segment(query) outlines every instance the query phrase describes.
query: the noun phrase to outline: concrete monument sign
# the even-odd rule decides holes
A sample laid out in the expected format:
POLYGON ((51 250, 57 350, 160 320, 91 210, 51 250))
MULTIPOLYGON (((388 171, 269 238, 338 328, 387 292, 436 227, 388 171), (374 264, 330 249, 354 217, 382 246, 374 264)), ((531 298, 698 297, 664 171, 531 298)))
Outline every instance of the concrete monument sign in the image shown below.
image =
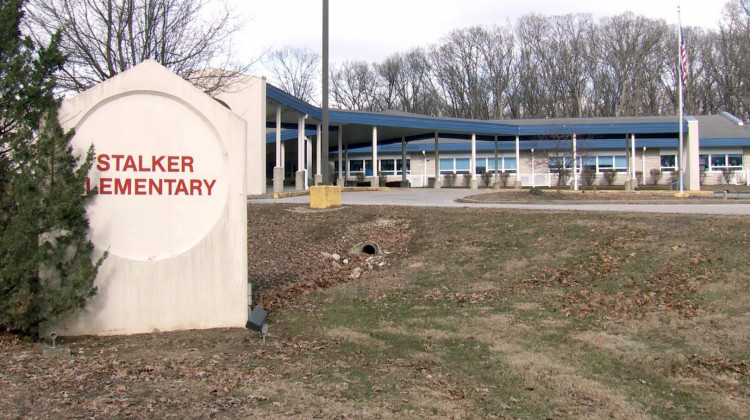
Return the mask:
POLYGON ((113 334, 214 327, 243 327, 247 321, 246 158, 246 122, 154 61, 147 61, 63 103, 59 116, 64 128, 74 128, 73 148, 81 156, 93 144, 95 151, 95 161, 85 188, 96 194, 87 209, 91 227, 91 239, 99 252, 110 252, 97 277, 98 293, 82 311, 66 322, 58 331, 67 334, 113 334))

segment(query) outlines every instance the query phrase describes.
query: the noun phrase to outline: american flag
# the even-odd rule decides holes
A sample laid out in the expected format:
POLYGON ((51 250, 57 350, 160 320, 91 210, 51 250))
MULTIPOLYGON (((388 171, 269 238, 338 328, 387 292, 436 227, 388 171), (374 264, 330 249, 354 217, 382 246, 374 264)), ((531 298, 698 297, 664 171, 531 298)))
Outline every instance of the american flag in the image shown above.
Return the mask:
POLYGON ((680 27, 680 68, 681 80, 683 85, 687 85, 688 77, 688 64, 687 51, 682 30, 680 27))

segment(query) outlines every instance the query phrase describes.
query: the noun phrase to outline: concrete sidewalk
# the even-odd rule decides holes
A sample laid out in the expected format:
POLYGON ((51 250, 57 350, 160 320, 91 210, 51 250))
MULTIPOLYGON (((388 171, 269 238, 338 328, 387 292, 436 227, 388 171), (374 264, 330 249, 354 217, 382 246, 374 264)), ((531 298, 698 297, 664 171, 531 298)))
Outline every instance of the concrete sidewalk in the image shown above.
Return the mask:
MULTIPOLYGON (((451 189, 447 188, 438 190, 414 188, 416 189, 393 189, 385 191, 352 191, 342 193, 342 205, 378 205, 401 206, 436 207, 461 207, 470 208, 474 207, 508 209, 539 210, 618 212, 633 213, 654 213, 732 215, 750 215, 750 204, 741 204, 730 201, 723 203, 681 203, 677 202, 673 204, 634 204, 609 202, 569 203, 562 202, 558 203, 531 204, 525 203, 460 203, 455 201, 469 196, 485 193, 482 191, 474 191, 463 189, 451 189)), ((309 195, 298 196, 275 199, 249 199, 248 203, 292 203, 309 204, 310 200, 309 195)))

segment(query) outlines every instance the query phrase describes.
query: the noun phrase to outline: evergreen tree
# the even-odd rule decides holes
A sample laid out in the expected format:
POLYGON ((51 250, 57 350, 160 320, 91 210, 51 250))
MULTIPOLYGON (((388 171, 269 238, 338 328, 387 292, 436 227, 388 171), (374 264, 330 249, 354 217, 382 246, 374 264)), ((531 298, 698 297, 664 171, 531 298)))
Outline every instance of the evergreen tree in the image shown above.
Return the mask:
POLYGON ((88 225, 84 206, 88 197, 83 194, 83 186, 93 160, 92 149, 79 165, 69 143, 72 133, 64 133, 57 119, 59 100, 54 96, 55 75, 65 61, 58 51, 58 37, 53 37, 49 46, 37 50, 30 38, 21 36, 20 25, 23 15, 23 0, 0 0, 0 211, 0 330, 35 333, 44 322, 54 321, 80 307, 96 292, 93 283, 102 258, 92 263, 93 246, 88 238, 88 225))

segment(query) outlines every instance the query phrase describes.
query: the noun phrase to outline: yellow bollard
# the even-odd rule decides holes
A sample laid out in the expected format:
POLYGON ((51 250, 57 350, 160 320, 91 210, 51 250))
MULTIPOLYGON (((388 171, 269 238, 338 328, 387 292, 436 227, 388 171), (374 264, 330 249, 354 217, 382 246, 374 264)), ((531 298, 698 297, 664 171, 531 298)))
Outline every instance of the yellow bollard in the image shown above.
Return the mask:
POLYGON ((323 209, 341 206, 341 186, 310 186, 310 208, 317 209, 323 209))

